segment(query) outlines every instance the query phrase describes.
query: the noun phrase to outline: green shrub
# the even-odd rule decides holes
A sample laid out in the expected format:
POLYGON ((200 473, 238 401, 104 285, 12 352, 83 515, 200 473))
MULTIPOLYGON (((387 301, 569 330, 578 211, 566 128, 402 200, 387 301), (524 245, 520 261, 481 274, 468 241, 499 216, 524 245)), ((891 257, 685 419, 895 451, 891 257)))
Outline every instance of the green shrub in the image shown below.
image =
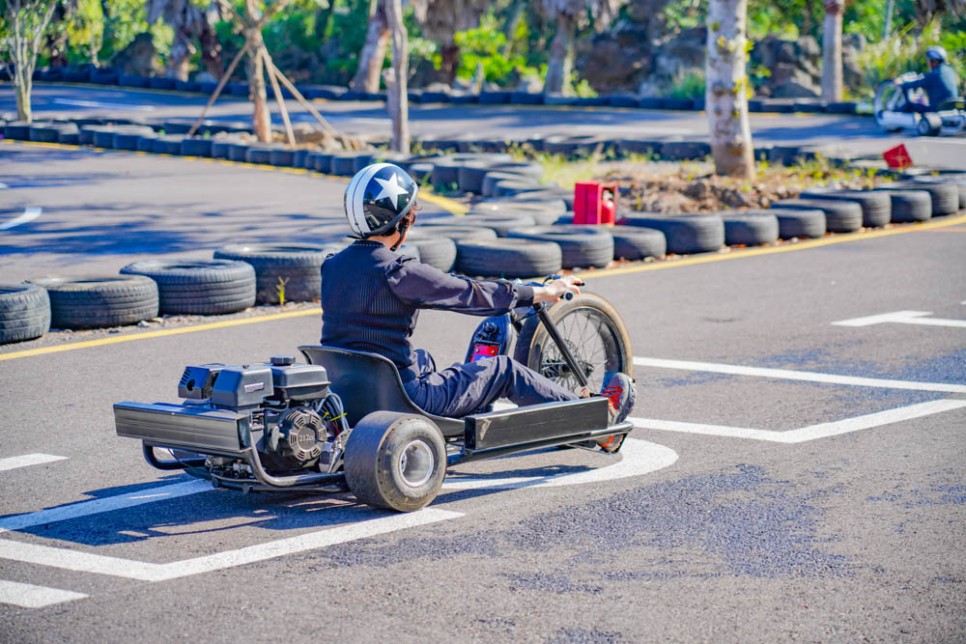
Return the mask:
POLYGON ((706 82, 704 73, 698 72, 691 72, 679 79, 672 85, 667 94, 668 98, 679 99, 687 99, 704 98, 706 89, 706 82))

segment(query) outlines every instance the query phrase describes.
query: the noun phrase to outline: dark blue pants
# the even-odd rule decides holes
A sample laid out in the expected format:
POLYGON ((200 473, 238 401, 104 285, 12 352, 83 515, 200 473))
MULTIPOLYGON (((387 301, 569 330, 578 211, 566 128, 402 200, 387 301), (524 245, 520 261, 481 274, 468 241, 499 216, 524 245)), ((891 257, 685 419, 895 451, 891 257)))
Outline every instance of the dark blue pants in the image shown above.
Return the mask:
POLYGON ((478 412, 500 398, 505 398, 521 406, 555 401, 574 400, 576 395, 536 372, 506 356, 484 358, 472 363, 456 364, 441 371, 436 371, 431 356, 423 350, 417 350, 417 363, 414 367, 419 375, 405 384, 406 391, 415 404, 428 413, 440 416, 457 418, 478 412))

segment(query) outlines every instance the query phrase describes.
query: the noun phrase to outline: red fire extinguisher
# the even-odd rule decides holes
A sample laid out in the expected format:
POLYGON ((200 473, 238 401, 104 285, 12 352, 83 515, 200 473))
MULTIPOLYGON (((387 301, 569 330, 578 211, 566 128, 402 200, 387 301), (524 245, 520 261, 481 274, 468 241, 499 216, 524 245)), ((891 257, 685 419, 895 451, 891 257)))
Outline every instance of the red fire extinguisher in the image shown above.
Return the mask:
POLYGON ((577 182, 575 186, 574 213, 573 223, 581 224, 613 225, 616 221, 616 205, 618 194, 617 184, 613 182, 604 183, 596 182, 577 182))

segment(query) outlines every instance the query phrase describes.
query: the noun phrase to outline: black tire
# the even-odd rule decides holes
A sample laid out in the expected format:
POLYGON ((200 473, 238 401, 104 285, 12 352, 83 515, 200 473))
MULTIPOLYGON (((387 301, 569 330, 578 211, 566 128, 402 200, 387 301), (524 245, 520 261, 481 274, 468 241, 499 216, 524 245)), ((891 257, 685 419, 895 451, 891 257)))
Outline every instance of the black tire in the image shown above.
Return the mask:
POLYGON ((30 141, 37 142, 55 143, 58 141, 60 129, 55 124, 47 123, 39 123, 30 125, 29 134, 30 141))
POLYGON ((836 233, 850 233, 858 230, 862 227, 863 215, 862 207, 858 203, 846 201, 837 201, 821 199, 789 199, 772 204, 772 209, 821 210, 825 213, 826 231, 836 233))
POLYGON ((779 238, 785 240, 811 238, 822 238, 826 232, 826 219, 825 212, 821 210, 772 209, 759 212, 769 213, 775 216, 779 225, 779 238))
POLYGON ((562 267, 562 252, 559 244, 548 242, 536 242, 524 239, 501 239, 496 241, 478 240, 465 240, 457 243, 457 270, 466 275, 512 279, 540 277, 559 272, 562 267))
POLYGON ((459 172, 461 167, 460 163, 448 159, 435 162, 430 177, 431 185, 436 192, 443 193, 452 193, 458 191, 459 187, 459 172))
MULTIPOLYGON (((633 353, 627 328, 616 309, 602 297, 591 293, 582 293, 568 301, 555 303, 548 308, 548 314, 577 362, 583 366, 590 390, 593 394, 600 390, 606 373, 615 371, 624 373, 633 378, 633 353)), ((514 347, 514 359, 549 378, 569 390, 579 394, 581 386, 561 356, 559 349, 545 328, 534 314, 525 322, 514 347)))
POLYGON ((213 258, 218 259, 240 261, 248 263, 253 267, 256 277, 256 304, 280 304, 279 290, 280 286, 284 288, 285 302, 302 302, 320 299, 321 279, 321 265, 327 255, 339 251, 338 247, 295 243, 293 244, 243 244, 226 246, 215 251, 213 258))
POLYGON ((493 196, 502 197, 513 196, 528 192, 544 191, 546 187, 535 180, 524 178, 516 179, 504 179, 496 182, 493 187, 493 196))
POLYGON ((485 177, 489 171, 489 165, 482 162, 468 162, 461 165, 458 170, 458 186, 460 191, 465 193, 482 194, 482 185, 485 177))
POLYGON ((896 223, 910 223, 930 220, 932 216, 932 196, 926 190, 882 190, 881 192, 890 196, 892 207, 891 222, 896 223))
POLYGON ((406 244, 413 246, 418 249, 420 261, 447 273, 454 269, 457 256, 456 242, 448 237, 443 237, 430 233, 424 233, 418 227, 407 234, 406 244))
POLYGON ((891 198, 879 191, 850 191, 846 190, 824 191, 815 190, 802 193, 801 198, 811 200, 824 200, 854 202, 859 204, 862 210, 862 227, 881 227, 891 222, 891 198))
POLYGON ((942 126, 942 120, 937 113, 925 113, 920 115, 920 118, 916 125, 917 132, 923 136, 939 136, 942 126))
POLYGON ((902 181, 883 186, 878 189, 895 190, 923 190, 929 193, 932 201, 932 217, 943 216, 957 213, 959 209, 959 189, 955 184, 947 183, 930 183, 911 181, 902 181))
POLYGON ((154 140, 152 147, 153 152, 157 154, 178 155, 180 157, 183 143, 186 137, 183 135, 172 134, 159 137, 154 140))
POLYGON ((141 321, 157 317, 159 310, 159 291, 154 282, 146 277, 130 275, 76 278, 47 277, 30 280, 34 284, 47 290, 50 300, 51 315, 50 328, 67 329, 79 329, 102 328, 135 324, 141 321))
POLYGON ((21 284, 0 284, 0 344, 30 340, 43 336, 50 329, 51 317, 51 309, 49 296, 46 290, 34 284, 23 283, 21 284))
POLYGON ((466 225, 438 224, 428 222, 420 225, 418 229, 425 235, 434 235, 440 237, 447 237, 455 241, 459 241, 469 239, 496 239, 497 235, 494 230, 481 226, 466 225))
POLYGON ((566 205, 562 200, 554 199, 543 201, 519 201, 511 199, 495 199, 480 202, 474 205, 467 214, 475 216, 480 215, 486 216, 490 215, 509 216, 520 214, 531 217, 537 225, 548 225, 553 223, 561 216, 567 213, 566 205))
POLYGON ((426 506, 436 498, 443 484, 447 462, 444 438, 437 426, 426 417, 383 411, 367 414, 351 431, 346 445, 345 458, 345 473, 347 486, 360 502, 372 506, 403 512, 411 512, 426 506))
POLYGON ((652 258, 662 258, 666 255, 667 245, 664 233, 659 230, 630 226, 616 226, 608 230, 614 238, 614 260, 622 259, 634 261, 652 258))
POLYGON ((256 278, 254 268, 246 262, 223 260, 184 260, 178 261, 146 260, 129 264, 121 269, 121 273, 127 275, 143 275, 157 282, 160 302, 160 312, 166 314, 214 315, 231 313, 248 308, 255 304, 256 290, 256 278))
POLYGON ((185 138, 182 143, 181 154, 185 156, 212 157, 212 140, 203 138, 185 138))
POLYGON ((474 214, 460 218, 462 225, 479 226, 485 227, 494 230, 499 237, 505 237, 510 229, 537 225, 536 219, 526 214, 522 213, 518 215, 486 215, 474 214))
POLYGON ((744 246, 754 246, 775 243, 779 236, 779 224, 777 218, 772 213, 754 212, 736 212, 732 213, 720 213, 725 227, 725 244, 731 246, 739 245, 744 246))
POLYGON ((959 210, 966 210, 966 174, 943 174, 945 175, 927 176, 917 176, 912 179, 913 184, 934 184, 938 183, 943 184, 951 184, 957 187, 959 194, 959 210))
POLYGON ((484 177, 481 184, 481 194, 488 198, 496 196, 496 185, 502 181, 518 181, 522 180, 527 181, 538 181, 538 177, 531 177, 527 175, 518 174, 511 172, 491 168, 484 177))
POLYGON ((688 254, 719 251, 725 242, 724 223, 718 215, 679 215, 669 216, 633 214, 620 219, 620 224, 656 229, 664 233, 667 245, 667 253, 688 254))
POLYGON ((591 267, 604 268, 614 259, 614 240, 610 232, 602 228, 587 226, 559 225, 551 226, 535 226, 526 228, 512 229, 506 234, 508 238, 555 242, 560 246, 562 252, 563 268, 591 267))

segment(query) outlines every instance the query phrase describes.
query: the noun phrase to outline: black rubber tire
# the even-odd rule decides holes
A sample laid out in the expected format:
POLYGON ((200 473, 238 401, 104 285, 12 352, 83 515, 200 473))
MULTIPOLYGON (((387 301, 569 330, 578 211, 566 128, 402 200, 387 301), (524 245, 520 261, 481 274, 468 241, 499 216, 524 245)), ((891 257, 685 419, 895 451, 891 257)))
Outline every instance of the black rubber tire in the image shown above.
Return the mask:
MULTIPOLYGON (((600 391, 606 372, 622 372, 633 378, 634 358, 628 331, 619 313, 607 300, 595 294, 584 292, 570 300, 555 303, 548 307, 548 314, 576 360, 584 364, 590 390, 593 394, 600 391)), ((545 328, 534 314, 526 320, 516 341, 513 355, 514 359, 576 393, 580 394, 580 385, 567 368, 556 345, 545 328)))
POLYGON ((924 190, 930 194, 932 202, 932 217, 951 215, 959 211, 959 189, 957 185, 950 183, 941 183, 906 181, 883 185, 880 189, 892 190, 896 189, 903 190, 924 190))
POLYGON ((462 164, 451 160, 447 159, 435 162, 430 177, 431 184, 434 191, 441 193, 452 193, 458 191, 459 187, 459 172, 462 164))
POLYGON ((821 199, 791 199, 772 203, 772 209, 821 210, 825 213, 826 225, 826 231, 834 233, 850 233, 858 230, 862 227, 863 215, 862 207, 858 203, 847 201, 837 201, 821 199))
POLYGON ((420 227, 407 233, 406 244, 417 248, 421 262, 434 267, 444 272, 451 272, 454 268, 457 256, 456 244, 454 240, 447 237, 443 237, 430 233, 421 232, 420 227))
POLYGON ((891 222, 896 223, 908 223, 926 221, 932 218, 932 197, 929 192, 922 190, 881 190, 890 196, 892 207, 891 222))
POLYGON ((212 140, 203 138, 185 138, 182 143, 181 154, 185 156, 207 157, 211 157, 212 147, 212 140))
POLYGON ((538 181, 538 178, 506 171, 491 168, 483 178, 481 186, 481 193, 484 197, 489 198, 496 196, 496 185, 502 181, 538 181))
POLYGON ((494 184, 492 194, 497 197, 508 197, 530 192, 544 191, 546 187, 535 180, 525 178, 521 178, 515 179, 505 179, 498 181, 494 184))
POLYGON ((216 315, 236 312, 253 306, 256 298, 256 278, 254 268, 246 262, 223 260, 183 260, 179 261, 145 260, 130 264, 120 269, 123 275, 143 275, 154 280, 158 286, 161 313, 172 314, 216 315))
POLYGON ((511 199, 484 200, 474 205, 467 214, 472 215, 498 215, 503 216, 520 214, 533 218, 537 225, 546 225, 554 223, 559 217, 567 213, 567 208, 563 201, 558 199, 553 199, 545 201, 519 201, 511 199))
POLYGON ((959 210, 966 210, 966 173, 958 174, 948 174, 923 176, 913 177, 912 182, 916 184, 920 183, 931 184, 939 183, 944 184, 952 184, 957 187, 959 194, 959 210))
POLYGON ((444 223, 438 224, 428 222, 418 226, 418 230, 425 235, 432 235, 440 237, 447 237, 455 241, 459 241, 469 239, 493 239, 497 238, 496 232, 492 229, 480 226, 468 225, 456 225, 444 223))
POLYGON ((55 124, 47 123, 35 123, 30 126, 29 133, 29 139, 33 142, 39 142, 54 143, 58 141, 60 129, 55 124))
POLYGON ((154 143, 158 137, 156 134, 146 134, 139 136, 136 146, 137 151, 152 153, 154 152, 154 143))
POLYGON ((916 125, 916 129, 919 134, 923 136, 939 136, 942 126, 942 119, 938 114, 932 113, 923 113, 920 117, 916 125))
POLYGON ((458 170, 458 190, 465 193, 482 194, 482 186, 485 176, 490 170, 490 166, 485 163, 477 161, 478 162, 467 162, 461 165, 458 170))
POLYGON ((558 244, 550 242, 536 242, 525 239, 501 239, 496 241, 480 240, 464 240, 457 243, 457 272, 470 276, 513 279, 518 278, 536 278, 560 272, 562 268, 562 251, 558 244))
POLYGON ((153 143, 152 149, 155 154, 179 155, 180 157, 183 143, 186 137, 183 135, 167 135, 156 138, 153 143))
POLYGON ((0 344, 25 341, 41 337, 49 330, 51 321, 51 309, 49 295, 45 289, 34 284, 22 283, 20 284, 0 284, 0 344))
POLYGON ((252 265, 256 276, 256 304, 280 304, 279 287, 284 280, 285 302, 302 302, 320 299, 321 279, 321 264, 328 255, 338 251, 339 247, 294 243, 292 244, 240 244, 226 246, 215 251, 213 257, 219 259, 241 261, 252 265))
POLYGON ((492 215, 470 214, 467 216, 459 218, 462 225, 479 226, 489 228, 495 231, 499 237, 505 237, 510 229, 537 225, 537 221, 530 215, 523 213, 515 215, 492 215))
POLYGON ((608 230, 599 227, 566 225, 552 225, 550 226, 534 226, 526 228, 512 229, 507 233, 507 238, 554 242, 560 246, 562 252, 563 268, 569 269, 583 267, 605 268, 614 258, 614 242, 613 237, 608 230))
POLYGON ((823 210, 798 210, 789 208, 763 211, 772 214, 777 218, 779 226, 779 238, 784 240, 808 238, 822 238, 826 232, 826 216, 823 210))
POLYGON ((891 199, 880 191, 851 191, 845 190, 825 191, 815 190, 802 193, 801 198, 811 200, 825 200, 854 202, 859 204, 862 210, 862 227, 881 227, 891 222, 891 199))
POLYGON ((437 426, 425 417, 378 410, 367 415, 351 430, 346 446, 345 457, 346 484, 361 504, 403 512, 411 512, 426 506, 436 498, 444 482, 447 459, 444 438, 437 426))
POLYGON ((725 244, 729 246, 755 246, 775 243, 779 236, 779 223, 774 214, 763 212, 730 212, 720 214, 725 226, 725 244))
POLYGON ((662 258, 666 255, 667 245, 664 233, 659 230, 632 226, 615 226, 609 230, 614 240, 614 260, 622 259, 636 261, 651 258, 662 258))
POLYGON ((33 279, 32 283, 47 290, 49 295, 51 312, 50 327, 58 329, 79 329, 102 328, 134 324, 159 316, 159 291, 154 282, 146 277, 130 275, 115 276, 70 278, 52 277, 33 279))
POLYGON ((719 251, 725 242, 724 223, 718 215, 678 215, 668 216, 644 214, 632 214, 621 219, 620 224, 656 229, 664 233, 667 245, 667 252, 677 254, 689 254, 719 251))

